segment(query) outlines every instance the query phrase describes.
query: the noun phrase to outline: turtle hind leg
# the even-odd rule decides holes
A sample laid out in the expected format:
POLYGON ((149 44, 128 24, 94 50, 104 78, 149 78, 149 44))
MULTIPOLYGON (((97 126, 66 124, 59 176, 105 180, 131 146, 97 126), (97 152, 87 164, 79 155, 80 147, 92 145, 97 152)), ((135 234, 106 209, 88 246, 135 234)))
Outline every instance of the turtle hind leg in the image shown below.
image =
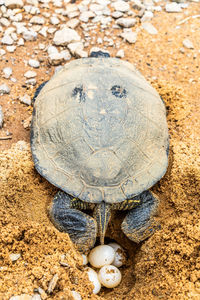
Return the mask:
POLYGON ((137 243, 138 243, 144 240, 153 234, 156 230, 160 228, 160 226, 154 219, 155 214, 156 214, 159 202, 157 198, 149 191, 145 191, 137 197, 140 198, 140 204, 136 207, 130 210, 123 221, 121 226, 122 230, 129 239, 137 243))
POLYGON ((82 251, 86 251, 94 246, 96 240, 97 230, 97 225, 95 220, 91 217, 75 208, 80 206, 80 201, 78 201, 71 196, 61 191, 59 191, 55 196, 51 205, 49 209, 49 215, 52 222, 56 228, 60 231, 68 233, 72 241, 77 245, 78 249, 82 251))

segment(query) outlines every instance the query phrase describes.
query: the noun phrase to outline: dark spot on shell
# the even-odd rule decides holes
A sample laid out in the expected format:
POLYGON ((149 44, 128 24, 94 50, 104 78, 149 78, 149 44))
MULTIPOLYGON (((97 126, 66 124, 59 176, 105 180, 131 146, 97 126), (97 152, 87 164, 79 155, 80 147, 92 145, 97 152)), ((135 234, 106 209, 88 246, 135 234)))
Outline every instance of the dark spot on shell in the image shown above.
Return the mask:
POLYGON ((86 100, 86 94, 83 89, 83 88, 82 84, 81 86, 77 87, 74 88, 72 94, 73 97, 77 97, 77 94, 79 98, 79 102, 85 102, 86 100))
POLYGON ((111 90, 113 95, 117 97, 118 98, 125 98, 127 97, 127 93, 126 89, 125 89, 118 85, 113 85, 115 86, 112 86, 111 90))

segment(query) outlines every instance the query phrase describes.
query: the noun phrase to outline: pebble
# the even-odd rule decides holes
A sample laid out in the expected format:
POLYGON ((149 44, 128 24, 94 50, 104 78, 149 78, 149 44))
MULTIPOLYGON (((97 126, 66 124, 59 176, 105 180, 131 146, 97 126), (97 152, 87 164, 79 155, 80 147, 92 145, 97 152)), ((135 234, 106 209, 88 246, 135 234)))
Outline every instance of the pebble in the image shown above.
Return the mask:
POLYGON ((146 22, 142 23, 143 30, 144 28, 148 33, 152 35, 156 35, 158 32, 156 28, 150 23, 149 22, 146 22))
POLYGON ((166 12, 172 13, 181 12, 182 10, 181 6, 177 3, 175 2, 171 2, 173 3, 167 3, 165 6, 165 7, 166 12))
POLYGON ((134 18, 119 18, 118 20, 117 18, 116 24, 126 28, 128 28, 132 27, 136 24, 137 20, 134 18))
POLYGON ((137 33, 135 32, 129 31, 125 31, 121 33, 120 36, 121 37, 127 41, 128 43, 132 44, 136 43, 137 39, 137 33))
POLYGON ((51 294, 55 288, 59 278, 58 275, 59 274, 55 274, 52 278, 50 282, 49 281, 49 285, 47 291, 50 295, 51 294))
POLYGON ((24 74, 24 78, 25 77, 29 79, 35 77, 36 77, 37 73, 34 71, 28 70, 30 71, 28 71, 24 74))
POLYGON ((57 53, 53 52, 55 53, 50 53, 48 58, 51 65, 57 66, 57 65, 61 64, 64 60, 63 54, 61 53, 57 53))
POLYGON ((1 38, 1 43, 7 45, 12 45, 14 42, 10 35, 4 35, 2 39, 1 38))
POLYGON ((40 64, 41 63, 37 60, 33 59, 29 59, 28 63, 31 67, 35 68, 39 68, 40 64))
POLYGON ((2 107, 0 104, 0 128, 2 128, 3 124, 4 117, 2 107))
POLYGON ((31 24, 36 24, 43 25, 45 22, 44 18, 37 16, 33 16, 30 21, 31 24))
POLYGON ((66 27, 60 30, 56 31, 53 39, 53 43, 56 45, 60 45, 65 46, 70 43, 80 41, 81 39, 80 35, 74 30, 66 27))
POLYGON ((190 49, 194 49, 194 46, 192 42, 188 39, 184 39, 183 42, 183 46, 186 48, 190 49))
POLYGON ((80 294, 81 293, 79 293, 75 291, 71 291, 71 292, 73 299, 74 300, 82 300, 82 298, 80 294))
POLYGON ((21 102, 30 106, 31 104, 31 97, 29 95, 25 94, 24 96, 20 97, 20 100, 21 102))
POLYGON ((10 92, 10 87, 6 84, 1 84, 0 87, 0 95, 7 94, 11 93, 10 92))
POLYGON ((8 67, 5 67, 3 70, 4 76, 7 80, 12 74, 12 68, 8 67))
POLYGON ((83 261, 83 265, 87 265, 88 261, 88 257, 84 254, 82 254, 83 261))
POLYGON ((50 17, 50 23, 53 25, 57 25, 61 22, 60 21, 57 17, 52 16, 54 17, 50 17))
POLYGON ((17 261, 21 256, 21 254, 19 253, 11 253, 9 256, 10 260, 13 262, 17 261))
POLYGON ((153 18, 154 14, 150 11, 145 11, 145 12, 141 19, 141 22, 147 22, 151 20, 153 18))
POLYGON ((117 1, 115 2, 114 2, 112 6, 113 6, 116 11, 127 12, 131 9, 130 8, 129 3, 128 3, 124 1, 117 1))
POLYGON ((37 39, 37 33, 33 30, 25 30, 23 33, 23 38, 27 41, 33 41, 37 39))
POLYGON ((12 53, 16 50, 16 46, 7 46, 6 49, 8 52, 12 53))
POLYGON ((5 6, 8 8, 13 9, 18 8, 22 8, 24 4, 22 0, 5 0, 5 6))
POLYGON ((74 18, 74 19, 69 20, 66 24, 66 26, 72 29, 76 28, 79 24, 81 22, 79 20, 74 18))
POLYGON ((125 50, 121 49, 116 53, 116 57, 119 58, 124 58, 125 54, 124 55, 124 51, 125 50))

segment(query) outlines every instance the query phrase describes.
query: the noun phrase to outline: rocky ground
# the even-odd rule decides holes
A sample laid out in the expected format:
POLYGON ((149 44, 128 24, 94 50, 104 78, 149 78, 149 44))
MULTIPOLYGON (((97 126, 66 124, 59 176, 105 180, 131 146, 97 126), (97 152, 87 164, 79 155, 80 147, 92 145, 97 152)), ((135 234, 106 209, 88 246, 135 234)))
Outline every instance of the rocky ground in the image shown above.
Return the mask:
POLYGON ((59 0, 0 0, 0 70, 1 74, 0 87, 0 177, 1 181, 0 210, 2 234, 0 238, 0 299, 7 300, 38 299, 78 299, 72 291, 77 291, 83 299, 200 299, 200 276, 199 253, 200 246, 199 199, 199 163, 200 101, 199 83, 200 77, 199 65, 200 59, 200 4, 198 0, 193 2, 185 1, 134 0, 130 1, 92 0, 77 1, 59 0), (92 295, 92 287, 87 278, 80 256, 67 237, 53 228, 46 215, 46 208, 56 190, 35 172, 31 158, 29 146, 30 125, 32 110, 32 97, 38 85, 47 80, 64 64, 73 59, 88 56, 95 46, 108 51, 112 57, 117 57, 131 62, 158 91, 166 103, 170 137, 170 161, 168 171, 164 178, 153 189, 162 199, 158 218, 163 228, 142 245, 137 246, 126 239, 120 231, 118 224, 114 219, 107 234, 124 246, 129 256, 127 264, 122 271, 123 279, 119 287, 112 290, 103 289, 98 296, 92 295), (67 253, 67 268, 60 264, 60 257, 67 253), (57 278, 54 289, 49 291, 49 285, 57 278), (27 294, 22 298, 13 298, 22 294, 27 294))

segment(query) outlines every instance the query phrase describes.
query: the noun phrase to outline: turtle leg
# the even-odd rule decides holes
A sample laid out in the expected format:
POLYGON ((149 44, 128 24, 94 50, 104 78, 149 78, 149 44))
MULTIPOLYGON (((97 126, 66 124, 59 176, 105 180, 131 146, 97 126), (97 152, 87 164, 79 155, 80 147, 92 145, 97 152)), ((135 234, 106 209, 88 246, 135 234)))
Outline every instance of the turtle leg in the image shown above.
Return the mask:
POLYGON ((160 228, 160 226, 154 219, 155 214, 156 214, 159 202, 159 201, 150 191, 146 191, 134 198, 139 198, 140 202, 139 205, 129 211, 121 225, 122 230, 129 239, 137 243, 138 243, 144 240, 153 234, 156 230, 160 228))
POLYGON ((96 222, 93 218, 75 208, 80 208, 80 202, 82 202, 83 206, 82 208, 85 209, 85 203, 61 191, 59 191, 55 196, 51 205, 49 211, 50 218, 55 227, 60 231, 68 233, 71 239, 78 247, 82 251, 86 251, 94 246, 96 240, 97 230, 97 226, 96 222))

